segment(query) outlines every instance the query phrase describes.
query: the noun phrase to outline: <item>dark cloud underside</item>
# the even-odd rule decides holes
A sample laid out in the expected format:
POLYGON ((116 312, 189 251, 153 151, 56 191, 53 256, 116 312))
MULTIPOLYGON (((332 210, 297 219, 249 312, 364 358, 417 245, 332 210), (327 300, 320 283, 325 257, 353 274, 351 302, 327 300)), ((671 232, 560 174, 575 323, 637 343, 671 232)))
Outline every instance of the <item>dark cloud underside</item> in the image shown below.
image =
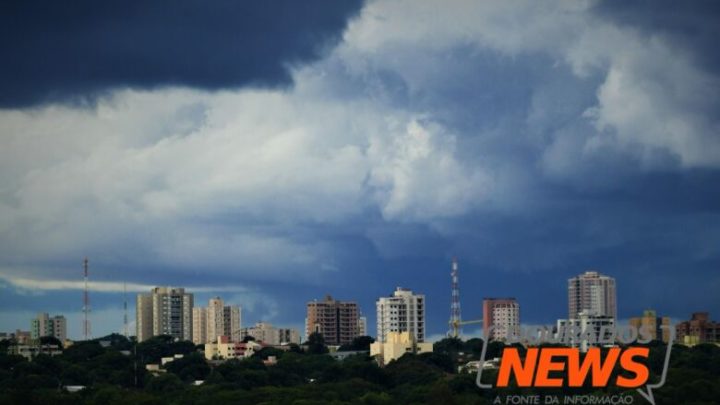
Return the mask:
POLYGON ((0 107, 20 107, 52 101, 83 100, 111 88, 126 87, 149 88, 168 85, 181 85, 206 89, 230 88, 246 85, 283 86, 291 83, 288 66, 309 61, 320 56, 323 50, 338 40, 348 21, 361 7, 362 1, 285 1, 281 0, 254 2, 215 1, 210 8, 207 2, 192 0, 170 1, 85 1, 68 2, 46 1, 9 1, 0 6, 0 107))
POLYGON ((708 70, 717 72, 720 68, 720 52, 717 52, 717 42, 720 37, 720 2, 710 0, 686 2, 667 0, 658 1, 641 0, 637 1, 607 1, 599 2, 593 10, 599 15, 627 27, 641 30, 650 35, 661 36, 670 42, 692 52, 694 58, 708 70))

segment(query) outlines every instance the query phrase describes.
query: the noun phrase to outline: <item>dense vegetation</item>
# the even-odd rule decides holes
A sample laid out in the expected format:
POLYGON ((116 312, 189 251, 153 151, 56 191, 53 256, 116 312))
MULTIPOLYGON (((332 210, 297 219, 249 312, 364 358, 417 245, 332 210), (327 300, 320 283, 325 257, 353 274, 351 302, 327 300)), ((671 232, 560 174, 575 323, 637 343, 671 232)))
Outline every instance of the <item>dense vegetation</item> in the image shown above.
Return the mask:
MULTIPOLYGON (((437 404, 491 404, 497 396, 533 393, 527 389, 479 390, 475 384, 475 374, 457 374, 457 364, 478 358, 484 342, 476 338, 465 342, 455 339, 446 339, 435 344, 435 353, 415 355, 409 354, 383 368, 378 367, 367 355, 357 355, 338 362, 326 354, 321 339, 313 338, 308 352, 302 352, 298 346, 287 352, 267 347, 250 359, 229 361, 216 365, 208 364, 196 346, 189 342, 173 342, 169 337, 157 337, 137 345, 117 334, 102 339, 77 343, 57 357, 38 356, 30 363, 20 356, 6 355, 7 343, 0 345, 0 404, 213 404, 228 403, 251 404, 437 404), (145 370, 145 364, 159 362, 160 357, 183 353, 183 358, 168 364, 166 374, 154 377, 145 370), (69 385, 84 385, 88 388, 73 394, 61 389, 69 385), (266 367, 261 360, 270 355, 278 356, 278 364, 266 367), (110 346, 103 347, 99 340, 110 341, 110 346), (205 380, 204 384, 197 386, 192 383, 197 380, 205 380)), ((693 348, 674 346, 671 367, 666 385, 654 392, 658 404, 720 404, 720 347, 713 345, 700 345, 693 348)), ((576 389, 575 393, 611 394, 621 392, 634 397, 636 404, 646 403, 636 392, 609 387, 602 392, 590 388, 576 389)), ((652 366, 656 371, 661 365, 664 345, 655 342, 650 348, 654 351, 652 366)), ((488 345, 487 358, 499 357, 504 347, 499 342, 488 345)), ((541 395, 567 393, 568 390, 534 390, 541 395)), ((365 348, 370 340, 358 340, 351 348, 365 348)), ((485 372, 489 381, 493 380, 495 371, 491 370, 485 372)))

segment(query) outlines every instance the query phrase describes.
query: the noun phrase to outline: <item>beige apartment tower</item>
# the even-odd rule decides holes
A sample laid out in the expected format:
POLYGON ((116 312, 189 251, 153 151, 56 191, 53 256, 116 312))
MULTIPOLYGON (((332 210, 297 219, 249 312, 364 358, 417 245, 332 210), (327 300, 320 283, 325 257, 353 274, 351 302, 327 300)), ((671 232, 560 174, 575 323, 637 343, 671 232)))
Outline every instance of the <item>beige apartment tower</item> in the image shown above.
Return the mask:
POLYGON ((568 280, 568 293, 569 319, 576 319, 581 311, 592 316, 607 316, 617 319, 616 286, 615 279, 611 277, 606 276, 594 271, 586 271, 586 272, 568 280))
POLYGON ((322 334, 326 344, 333 346, 348 344, 352 342, 355 338, 359 336, 359 310, 357 302, 343 301, 338 301, 327 295, 323 301, 313 301, 307 303, 306 334, 306 339, 311 334, 316 332, 322 334))
POLYGON ((239 342, 241 339, 241 308, 238 306, 226 306, 221 298, 215 297, 209 300, 207 307, 199 307, 193 308, 193 342, 197 344, 211 343, 217 341, 218 336, 225 336, 233 342, 239 342))
POLYGON ((153 336, 168 335, 181 340, 192 340, 192 322, 193 294, 185 292, 184 288, 160 287, 152 288, 151 293, 138 294, 136 302, 136 324, 137 338, 139 342, 146 340, 153 336))

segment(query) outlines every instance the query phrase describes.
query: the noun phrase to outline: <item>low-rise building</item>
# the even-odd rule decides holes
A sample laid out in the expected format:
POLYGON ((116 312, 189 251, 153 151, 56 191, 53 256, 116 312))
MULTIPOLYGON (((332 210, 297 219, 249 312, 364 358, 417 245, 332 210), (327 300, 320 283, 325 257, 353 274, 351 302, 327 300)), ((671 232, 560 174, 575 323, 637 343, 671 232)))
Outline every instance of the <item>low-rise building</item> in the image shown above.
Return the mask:
POLYGON ((22 331, 18 329, 14 332, 0 332, 0 341, 5 340, 12 340, 16 342, 14 343, 21 344, 29 344, 31 339, 31 331, 22 331))
POLYGON ((692 315, 690 320, 678 323, 675 327, 676 331, 676 342, 692 346, 692 345, 704 343, 720 343, 720 323, 709 320, 709 312, 697 312, 692 315))
POLYGON ((15 355, 19 355, 24 357, 29 360, 31 360, 35 357, 41 354, 52 356, 54 356, 62 354, 62 348, 57 345, 51 344, 39 345, 41 344, 19 344, 17 345, 13 345, 9 347, 9 353, 15 355))
POLYGON ((642 328, 650 332, 651 340, 661 340, 665 343, 669 342, 670 334, 670 328, 671 326, 669 317, 658 317, 654 310, 645 310, 642 316, 630 318, 629 324, 639 330, 642 328))
POLYGON ((273 345, 273 346, 293 343, 296 344, 300 344, 300 335, 298 330, 286 328, 277 328, 266 322, 258 322, 253 327, 243 328, 241 331, 241 338, 249 336, 253 338, 257 342, 261 342, 267 345, 273 345))
POLYGON ((392 331, 387 333, 385 342, 376 342, 371 344, 370 349, 370 355, 378 359, 379 364, 384 365, 388 364, 390 361, 398 359, 407 353, 429 353, 433 352, 433 347, 432 343, 418 342, 410 332, 396 332, 392 331))
POLYGON ((218 337, 215 343, 205 343, 205 356, 207 360, 228 360, 238 358, 247 358, 252 356, 256 352, 260 350, 265 346, 259 343, 253 341, 243 342, 233 342, 226 336, 218 336, 218 337))

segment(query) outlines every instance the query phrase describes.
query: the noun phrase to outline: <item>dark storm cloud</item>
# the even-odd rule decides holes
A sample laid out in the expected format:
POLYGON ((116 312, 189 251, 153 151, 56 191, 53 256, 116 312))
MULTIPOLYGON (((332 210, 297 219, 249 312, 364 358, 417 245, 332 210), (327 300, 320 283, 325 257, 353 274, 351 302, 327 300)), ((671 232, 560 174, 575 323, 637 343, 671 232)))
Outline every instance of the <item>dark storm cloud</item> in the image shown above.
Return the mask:
POLYGON ((695 59, 708 70, 717 71, 720 67, 720 54, 717 47, 717 41, 720 36, 720 2, 708 0, 687 2, 667 0, 657 1, 642 0, 621 2, 615 1, 606 1, 598 3, 594 10, 599 15, 623 26, 641 30, 649 35, 655 36, 659 35, 681 47, 692 52, 695 59))
POLYGON ((181 85, 212 90, 246 85, 283 86, 291 83, 288 67, 293 64, 310 61, 320 56, 323 50, 338 40, 349 19, 360 9, 362 1, 289 1, 279 0, 259 2, 216 1, 210 8, 206 2, 193 0, 171 1, 99 1, 84 0, 72 2, 42 1, 9 1, 0 6, 0 53, 3 61, 0 65, 0 107, 19 107, 54 101, 85 101, 108 89, 122 87, 147 88, 169 85, 181 85))

